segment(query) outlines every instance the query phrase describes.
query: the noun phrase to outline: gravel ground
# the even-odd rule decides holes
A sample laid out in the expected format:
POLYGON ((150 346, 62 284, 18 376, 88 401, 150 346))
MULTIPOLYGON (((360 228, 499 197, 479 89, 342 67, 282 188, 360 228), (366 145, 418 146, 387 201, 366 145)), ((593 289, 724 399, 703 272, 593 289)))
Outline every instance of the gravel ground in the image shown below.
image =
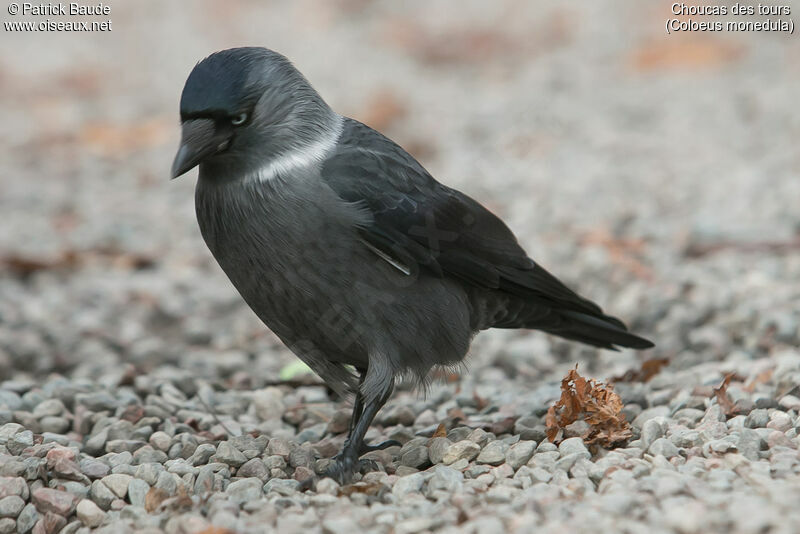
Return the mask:
POLYGON ((606 2, 570 8, 555 2, 460 2, 457 13, 450 2, 294 2, 280 7, 242 0, 238 2, 112 2, 113 33, 2 33, 0 64, 0 210, 0 532, 304 532, 567 532, 794 533, 800 523, 800 283, 799 40, 782 34, 663 35, 668 3, 606 2), (504 218, 536 259, 658 345, 647 354, 599 352, 533 332, 487 332, 475 339, 467 371, 433 384, 425 396, 402 385, 375 422, 368 439, 395 438, 405 445, 371 454, 382 469, 345 488, 317 476, 342 443, 350 409, 309 375, 280 378, 294 359, 246 308, 205 249, 194 221, 191 176, 171 183, 166 179, 177 140, 177 99, 193 63, 214 49, 243 44, 266 45, 289 55, 336 109, 377 126, 416 154, 439 179, 477 197, 504 218), (670 364, 648 382, 616 383, 634 434, 631 442, 615 450, 587 449, 576 423, 557 447, 544 436, 544 413, 559 394, 559 381, 572 366, 602 381, 638 368, 648 358, 669 358, 670 364), (727 416, 713 393, 727 373, 734 373, 728 392, 736 413, 727 416), (448 437, 430 437, 441 423, 448 437))

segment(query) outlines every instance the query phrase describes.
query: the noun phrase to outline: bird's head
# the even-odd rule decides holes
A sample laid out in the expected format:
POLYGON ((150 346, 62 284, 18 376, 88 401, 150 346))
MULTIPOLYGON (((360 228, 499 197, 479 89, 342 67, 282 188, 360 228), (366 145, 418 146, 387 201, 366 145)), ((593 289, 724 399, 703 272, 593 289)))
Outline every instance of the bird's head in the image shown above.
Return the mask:
POLYGON ((172 178, 178 177, 198 165, 213 168, 215 175, 235 176, 250 172, 277 157, 310 143, 335 121, 336 116, 300 73, 284 56, 264 48, 235 48, 215 53, 198 63, 188 77, 181 96, 180 109, 182 128, 181 143, 172 166, 172 178))

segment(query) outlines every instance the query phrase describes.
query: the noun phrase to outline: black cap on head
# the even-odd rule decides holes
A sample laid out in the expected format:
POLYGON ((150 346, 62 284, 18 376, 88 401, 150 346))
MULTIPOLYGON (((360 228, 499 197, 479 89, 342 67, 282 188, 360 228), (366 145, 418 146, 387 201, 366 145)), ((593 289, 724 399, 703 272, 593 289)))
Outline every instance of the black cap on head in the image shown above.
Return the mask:
POLYGON ((180 111, 182 119, 204 117, 227 116, 235 115, 252 104, 262 93, 259 86, 264 77, 253 77, 253 64, 267 60, 272 64, 285 64, 291 68, 290 63, 281 55, 264 48, 253 47, 224 50, 210 55, 195 66, 187 80, 180 100, 180 111))

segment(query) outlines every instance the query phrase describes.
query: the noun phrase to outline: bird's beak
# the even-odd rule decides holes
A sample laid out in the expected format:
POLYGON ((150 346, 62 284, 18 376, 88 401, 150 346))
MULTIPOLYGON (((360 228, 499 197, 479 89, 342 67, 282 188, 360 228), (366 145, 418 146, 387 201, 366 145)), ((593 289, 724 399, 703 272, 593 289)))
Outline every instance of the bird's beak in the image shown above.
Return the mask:
POLYGON ((208 157, 225 149, 230 141, 230 134, 216 131, 214 119, 193 119, 182 122, 182 130, 181 143, 171 168, 171 174, 173 179, 178 177, 192 169, 208 157))

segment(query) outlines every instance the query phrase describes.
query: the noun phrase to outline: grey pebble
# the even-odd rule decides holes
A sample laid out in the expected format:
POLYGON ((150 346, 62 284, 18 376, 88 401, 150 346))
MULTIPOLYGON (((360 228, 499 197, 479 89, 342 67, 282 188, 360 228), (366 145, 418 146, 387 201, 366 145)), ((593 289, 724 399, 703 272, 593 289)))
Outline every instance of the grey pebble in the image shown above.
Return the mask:
POLYGON ((256 500, 261 497, 265 487, 263 482, 258 478, 246 478, 231 482, 226 489, 226 493, 231 500, 239 504, 256 500))
POLYGON ((447 450, 443 456, 442 463, 449 465, 461 460, 471 461, 477 457, 481 450, 478 444, 469 440, 463 440, 452 444, 447 450))
POLYGON ((661 455, 668 459, 679 455, 680 451, 677 446, 668 439, 663 437, 655 440, 648 448, 648 452, 653 455, 661 455))
POLYGON ((128 499, 133 506, 144 507, 146 495, 151 488, 149 484, 143 480, 138 478, 134 478, 129 482, 127 490, 128 492, 128 499))
POLYGON ((11 495, 0 499, 0 518, 5 517, 9 517, 16 518, 25 506, 25 501, 20 497, 16 495, 11 495))
POLYGON ((506 453, 509 449, 509 445, 501 441, 496 440, 485 445, 477 457, 476 461, 481 464, 499 465, 505 462, 506 453))

